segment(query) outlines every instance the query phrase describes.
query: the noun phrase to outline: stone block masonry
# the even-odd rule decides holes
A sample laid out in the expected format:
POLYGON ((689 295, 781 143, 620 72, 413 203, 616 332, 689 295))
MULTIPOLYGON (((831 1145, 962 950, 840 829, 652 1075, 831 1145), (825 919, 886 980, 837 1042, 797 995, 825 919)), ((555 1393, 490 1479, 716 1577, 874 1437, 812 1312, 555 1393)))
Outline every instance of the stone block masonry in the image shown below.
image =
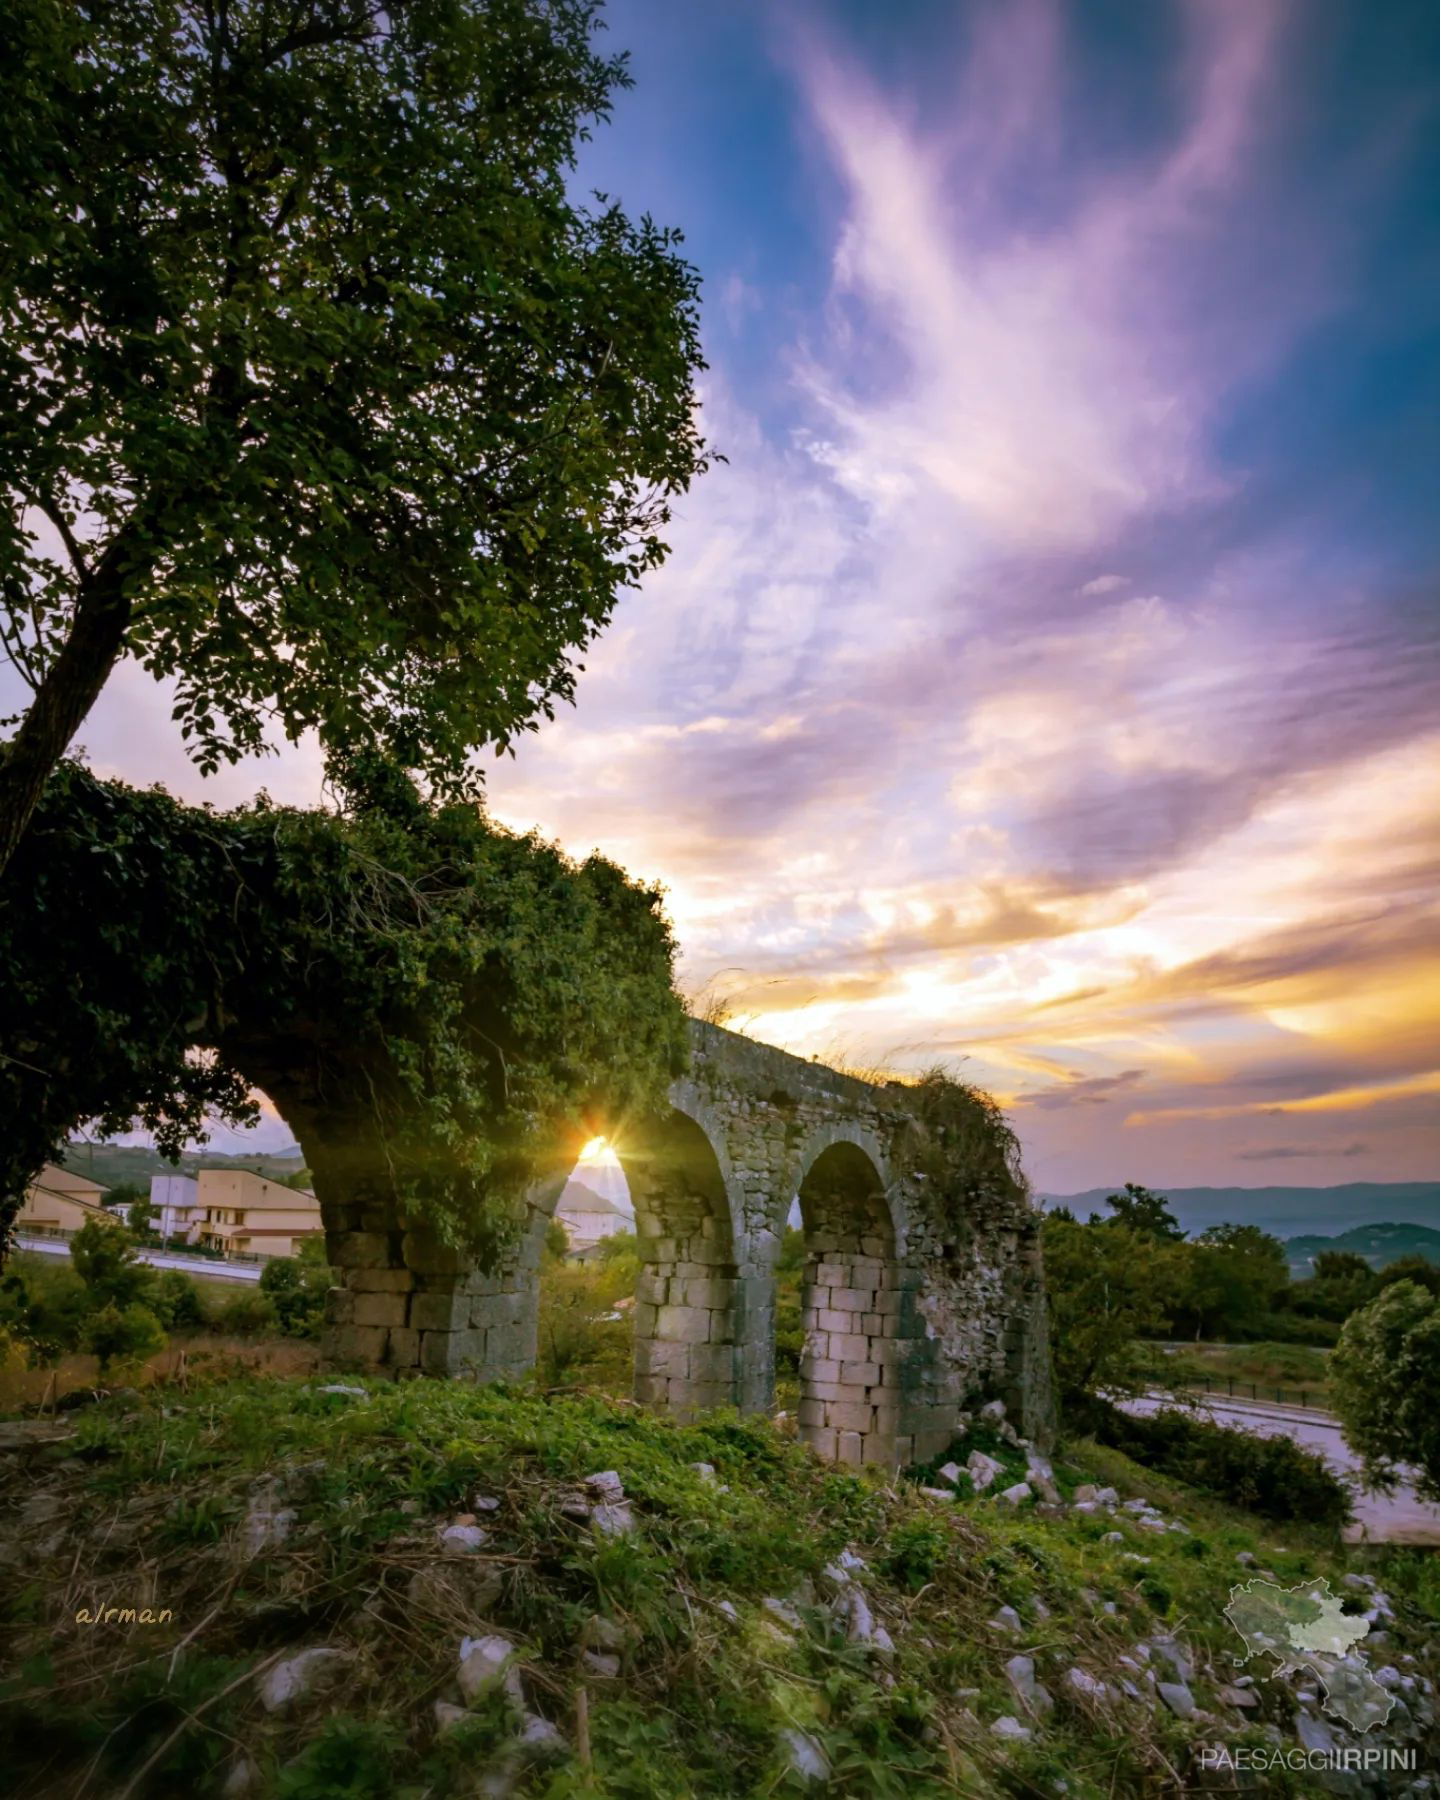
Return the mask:
MULTIPOLYGON (((624 1131, 616 1144, 634 1203, 642 1264, 635 1309, 635 1398, 685 1420, 718 1405, 763 1412, 774 1402, 775 1260, 797 1197, 805 1235, 800 1432, 820 1454, 846 1464, 897 1465, 930 1458, 950 1442, 958 1413, 979 1399, 1000 1396, 1026 1436, 1046 1445, 1054 1429, 1038 1216, 1015 1184, 981 1177, 958 1153, 949 1162, 916 1155, 916 1124, 903 1083, 866 1083, 699 1022, 692 1022, 692 1070, 672 1088, 668 1116, 624 1131)), ((565 1176, 536 1185, 517 1247, 496 1269, 481 1272, 455 1251, 395 1226, 362 1191, 348 1198, 292 1122, 316 1174, 334 1273, 323 1349, 334 1361, 394 1372, 487 1380, 522 1376, 536 1360, 539 1251, 565 1176)))

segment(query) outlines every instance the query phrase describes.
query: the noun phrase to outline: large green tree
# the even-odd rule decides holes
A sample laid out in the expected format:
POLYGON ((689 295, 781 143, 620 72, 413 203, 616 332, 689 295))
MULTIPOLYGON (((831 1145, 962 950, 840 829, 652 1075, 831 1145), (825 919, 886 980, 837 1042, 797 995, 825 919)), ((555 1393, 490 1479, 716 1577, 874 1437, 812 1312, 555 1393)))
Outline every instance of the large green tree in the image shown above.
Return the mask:
POLYGON ((1440 1502, 1440 1296, 1415 1282, 1402 1280, 1390 1285, 1347 1320, 1330 1363, 1333 1402, 1351 1446, 1362 1456, 1368 1477, 1380 1487, 1392 1485, 1402 1465, 1415 1465, 1419 1471, 1418 1490, 1426 1497, 1440 1502))
POLYGON ((451 798, 473 787, 476 746, 504 746, 572 691, 579 653, 608 618, 621 590, 662 559, 669 502, 705 464, 696 425, 697 279, 672 232, 571 194, 575 149, 627 81, 624 59, 598 54, 593 0, 0 0, 0 639, 32 693, 0 764, 0 870, 10 859, 46 780, 122 657, 176 682, 175 716, 203 771, 260 747, 270 726, 293 739, 311 728, 340 760, 377 748, 451 798))
POLYGON ((1166 1328, 1172 1273, 1167 1248, 1152 1234, 1121 1223, 1084 1224, 1052 1212, 1044 1222, 1044 1255, 1055 1377, 1063 1403, 1074 1405, 1100 1395, 1134 1391, 1146 1383, 1138 1357, 1139 1341, 1166 1328))

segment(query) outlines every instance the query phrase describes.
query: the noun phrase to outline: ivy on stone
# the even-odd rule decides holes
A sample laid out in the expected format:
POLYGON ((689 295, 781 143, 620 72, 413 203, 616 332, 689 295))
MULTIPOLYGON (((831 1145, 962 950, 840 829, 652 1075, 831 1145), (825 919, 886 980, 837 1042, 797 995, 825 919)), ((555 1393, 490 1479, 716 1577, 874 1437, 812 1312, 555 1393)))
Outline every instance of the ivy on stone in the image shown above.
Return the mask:
POLYGON ((321 1200, 355 1201, 482 1254, 495 1254, 519 1225, 518 1197, 559 1146, 594 1119, 639 1116, 658 1106, 688 1053, 684 1014, 672 981, 674 946, 659 896, 596 855, 578 865, 549 843, 501 830, 470 803, 425 804, 410 783, 356 769, 346 812, 300 811, 260 801, 229 813, 183 805, 160 789, 140 791, 66 763, 55 774, 12 866, 0 928, 0 1107, 9 1124, 0 1154, 6 1230, 28 1179, 83 1123, 108 1134, 141 1122, 171 1157, 214 1116, 240 1124, 256 1116, 252 1088, 267 1092, 303 1144, 321 1200))

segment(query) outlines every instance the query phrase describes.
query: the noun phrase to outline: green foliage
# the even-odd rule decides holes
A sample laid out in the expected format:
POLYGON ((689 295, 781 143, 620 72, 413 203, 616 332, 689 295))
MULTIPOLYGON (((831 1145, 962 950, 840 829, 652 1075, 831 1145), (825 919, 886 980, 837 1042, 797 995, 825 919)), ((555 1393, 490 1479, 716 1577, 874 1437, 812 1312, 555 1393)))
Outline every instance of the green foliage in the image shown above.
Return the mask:
POLYGON ((1167 1323, 1168 1268, 1164 1243, 1153 1236, 1114 1222, 1086 1225, 1050 1214, 1044 1222, 1044 1251, 1055 1379, 1063 1405, 1098 1391, 1135 1389, 1143 1381, 1138 1359, 1138 1339, 1155 1334, 1167 1323))
POLYGON ((1349 1492, 1321 1458, 1284 1436, 1265 1437, 1222 1426, 1178 1408, 1167 1408, 1148 1416, 1135 1417, 1102 1401, 1085 1408, 1085 1420, 1100 1441, 1119 1449, 1135 1461, 1207 1494, 1276 1522, 1303 1521, 1337 1531, 1350 1517, 1349 1492))
POLYGON ((569 1235, 564 1225, 560 1220, 552 1218, 547 1226, 543 1244, 543 1256, 551 1262, 563 1261, 569 1250, 569 1235))
POLYGON ((1177 1334, 1198 1338, 1219 1336, 1248 1337, 1260 1330, 1288 1285, 1288 1266, 1282 1242, 1253 1225, 1224 1224, 1208 1228, 1194 1242, 1178 1246, 1173 1254, 1172 1327, 1177 1334))
POLYGON ((207 1322, 199 1291, 194 1281, 181 1270, 170 1269, 160 1273, 148 1295, 148 1305, 167 1332, 200 1330, 207 1322))
POLYGON ((79 1346, 93 1300, 81 1279, 68 1264, 51 1264, 36 1258, 14 1259, 0 1279, 0 1327, 22 1348, 31 1365, 49 1365, 79 1346))
MULTIPOLYGON (((928 1069, 904 1088, 904 1099, 917 1124, 907 1143, 906 1156, 912 1168, 931 1179, 953 1181, 956 1168, 964 1168, 971 1193, 993 1187, 1013 1197, 1025 1193, 1019 1142, 997 1101, 983 1090, 955 1079, 942 1065, 928 1069)), ((969 1196, 959 1193, 954 1198, 958 1204, 969 1196)))
MULTIPOLYGON (((1085 1478, 1149 1496, 1192 1527, 1191 1535, 1134 1532, 1123 1517, 1016 1513, 989 1500, 929 1502, 908 1482, 829 1468, 763 1420, 717 1415, 688 1427, 597 1398, 434 1382, 372 1384, 365 1400, 326 1396, 310 1383, 246 1377, 86 1408, 71 1453, 46 1468, 68 1531, 41 1577, 69 1580, 79 1596, 115 1591, 133 1568, 134 1544, 104 1530, 117 1518, 142 1520, 176 1619, 152 1634, 55 1632, 52 1607, 20 1597, 5 1613, 12 1679, 0 1717, 0 1757, 19 1800, 95 1786, 116 1794, 180 1726, 147 1781, 158 1795, 218 1792, 242 1745, 258 1759, 262 1793, 463 1797, 514 1750, 515 1724, 502 1694, 481 1700, 458 1729, 436 1736, 432 1702, 453 1690, 457 1642, 479 1617, 522 1647, 526 1700, 574 1745, 581 1634, 597 1612, 624 1630, 622 1680, 587 1682, 591 1767, 572 1752, 519 1775, 515 1792, 554 1799, 715 1800, 787 1791, 775 1749, 783 1728, 813 1731, 831 1760, 830 1800, 939 1800, 940 1795, 1051 1792, 1061 1770, 1073 1800, 1169 1793, 1194 1784, 1194 1729, 1157 1707, 1117 1713, 1059 1704, 1034 1743, 997 1754, 988 1723, 1016 1706, 1003 1666, 1020 1646, 1057 1696, 1072 1664, 1106 1675, 1119 1655, 1166 1623, 1193 1657, 1196 1704, 1215 1710, 1237 1644, 1223 1611, 1244 1549, 1287 1584, 1317 1574, 1338 1582, 1344 1556, 1303 1520, 1287 1520, 1274 1541, 1259 1518, 1206 1499, 1107 1447, 1076 1443, 1055 1466, 1062 1488, 1085 1478), (300 1643, 325 1642, 353 1653, 340 1685, 298 1708, 262 1714, 254 1673, 264 1657, 300 1643), (864 1562, 856 1578, 895 1649, 882 1660, 863 1653, 823 1602, 824 1570, 847 1547, 864 1562), (235 1533, 261 1481, 274 1480, 297 1512, 290 1549, 235 1565, 235 1533), (635 1512, 634 1535, 605 1539, 563 1510, 584 1475, 616 1469, 635 1512), (499 1500, 474 1565, 440 1557, 433 1534, 480 1491, 499 1500), (779 1632, 763 1605, 769 1595, 792 1598, 801 1626, 779 1632), (989 1625, 1001 1604, 1017 1608, 1025 1634, 1018 1644, 989 1625), (429 1612, 412 1585, 420 1569, 441 1595, 429 1612)), ((1371 1563, 1396 1607, 1387 1657, 1432 1679, 1433 1617, 1416 1613, 1434 1589, 1423 1569, 1371 1563)), ((1261 1682, 1257 1726, 1293 1729, 1292 1695, 1261 1682)), ((15 1470, 4 1503, 34 1478, 15 1470)))
MULTIPOLYGON (((38 0, 7 12, 7 53, 0 71, 0 567, 6 649, 37 687, 86 709, 119 655, 177 682, 174 713, 202 771, 257 748, 271 722, 293 740, 313 728, 337 765, 375 748, 449 795, 476 790, 475 746, 505 745, 573 691, 577 656, 609 618, 618 594, 663 560, 670 503, 706 465, 696 428, 697 274, 678 253, 679 236, 602 199, 583 207, 570 180, 577 148, 628 82, 624 59, 597 54, 594 8, 583 0, 466 0, 382 10, 326 0, 88 7, 38 0), (33 534, 31 511, 45 513, 69 554, 33 534)), ((20 732, 26 770, 43 779, 68 738, 37 703, 20 732)), ((20 760, 0 766, 0 812, 11 809, 20 760)))
POLYGON ((1180 1242, 1186 1236, 1169 1209, 1165 1198, 1136 1183, 1126 1182, 1123 1193, 1109 1195, 1104 1203, 1111 1209, 1110 1217, 1103 1222, 1165 1242, 1180 1242))
POLYGON ((1382 1488, 1394 1483, 1397 1463, 1413 1464, 1418 1470, 1417 1490, 1426 1497, 1440 1501, 1440 1297, 1415 1282, 1404 1280, 1386 1286, 1375 1300, 1348 1319, 1330 1362, 1334 1408, 1345 1426, 1347 1440, 1363 1458, 1368 1478, 1382 1488))
POLYGON ((342 1714, 327 1719, 313 1740, 280 1773, 275 1800, 389 1800, 395 1791, 394 1772, 404 1744, 400 1734, 389 1721, 360 1719, 342 1714))
POLYGON ((391 811, 337 815, 256 804, 225 815, 183 806, 160 791, 138 792, 67 765, 58 772, 9 872, 0 922, 0 961, 12 975, 0 987, 0 1105, 11 1125, 0 1151, 0 1193, 14 1194, 84 1119, 103 1136, 142 1122, 171 1156, 205 1129, 207 1108, 235 1122, 252 1118, 251 1084, 273 1091, 303 1044, 302 1083, 325 1093, 333 1138, 307 1147, 321 1197, 353 1198, 358 1163, 368 1197, 484 1250, 518 1227, 518 1194, 565 1133, 583 1134, 595 1109, 637 1116, 660 1104, 688 1049, 684 1017, 671 980, 673 945, 657 896, 596 856, 577 866, 552 846, 493 827, 472 806, 425 806, 410 787, 391 797, 391 811))
POLYGON ((138 1260, 134 1240, 120 1224, 106 1224, 92 1218, 87 1221, 70 1241, 71 1265, 87 1289, 93 1303, 98 1305, 112 1302, 122 1309, 146 1296, 154 1280, 153 1269, 138 1260))
POLYGON ((272 1334, 281 1328, 277 1307, 271 1296, 248 1286, 222 1301, 212 1312, 211 1321, 213 1329, 223 1334, 255 1338, 272 1334))
POLYGON ((554 1260, 542 1267, 538 1313, 538 1377, 545 1386, 582 1385, 629 1397, 633 1373, 633 1313, 616 1303, 633 1299, 639 1268, 633 1234, 617 1233, 601 1244, 615 1247, 609 1252, 581 1262, 554 1260))
POLYGON ((101 1376, 107 1374, 113 1364, 139 1364, 166 1346, 166 1335, 156 1315, 149 1307, 136 1303, 122 1307, 113 1300, 107 1300, 87 1317, 81 1340, 83 1347, 98 1358, 101 1376))
POLYGON ((325 1256, 323 1238, 303 1241, 299 1256, 270 1258, 260 1275, 259 1290, 268 1300, 280 1330, 287 1336, 309 1339, 317 1338, 323 1323, 326 1297, 333 1282, 325 1256))
POLYGON ((1358 1282, 1373 1278, 1375 1272, 1365 1257, 1354 1251, 1320 1251, 1313 1259, 1314 1276, 1317 1281, 1328 1282, 1354 1281, 1358 1282))
POLYGON ((1421 1287, 1433 1296, 1440 1296, 1440 1266, 1419 1254, 1412 1254, 1398 1259, 1377 1274, 1375 1285, 1378 1292, 1398 1282, 1405 1281, 1421 1287))

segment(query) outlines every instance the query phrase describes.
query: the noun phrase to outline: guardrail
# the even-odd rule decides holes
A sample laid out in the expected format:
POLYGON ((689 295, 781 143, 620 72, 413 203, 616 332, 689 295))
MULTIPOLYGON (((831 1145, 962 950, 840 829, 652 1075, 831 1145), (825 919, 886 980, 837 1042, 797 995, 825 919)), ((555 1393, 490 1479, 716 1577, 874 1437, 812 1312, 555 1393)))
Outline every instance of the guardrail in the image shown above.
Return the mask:
POLYGON ((1169 1384, 1174 1388, 1196 1390, 1237 1399, 1328 1410, 1328 1396, 1316 1390, 1289 1388, 1228 1378, 1186 1378, 1169 1384))
MULTIPOLYGON (((222 1250, 172 1237, 164 1239, 148 1236, 135 1239, 137 1249, 144 1251, 157 1251, 220 1264, 228 1263, 261 1266, 272 1259, 262 1253, 222 1250)), ((65 1228, 24 1224, 16 1227, 16 1244, 23 1249, 25 1239, 43 1240, 67 1244, 75 1238, 76 1232, 65 1228)))

